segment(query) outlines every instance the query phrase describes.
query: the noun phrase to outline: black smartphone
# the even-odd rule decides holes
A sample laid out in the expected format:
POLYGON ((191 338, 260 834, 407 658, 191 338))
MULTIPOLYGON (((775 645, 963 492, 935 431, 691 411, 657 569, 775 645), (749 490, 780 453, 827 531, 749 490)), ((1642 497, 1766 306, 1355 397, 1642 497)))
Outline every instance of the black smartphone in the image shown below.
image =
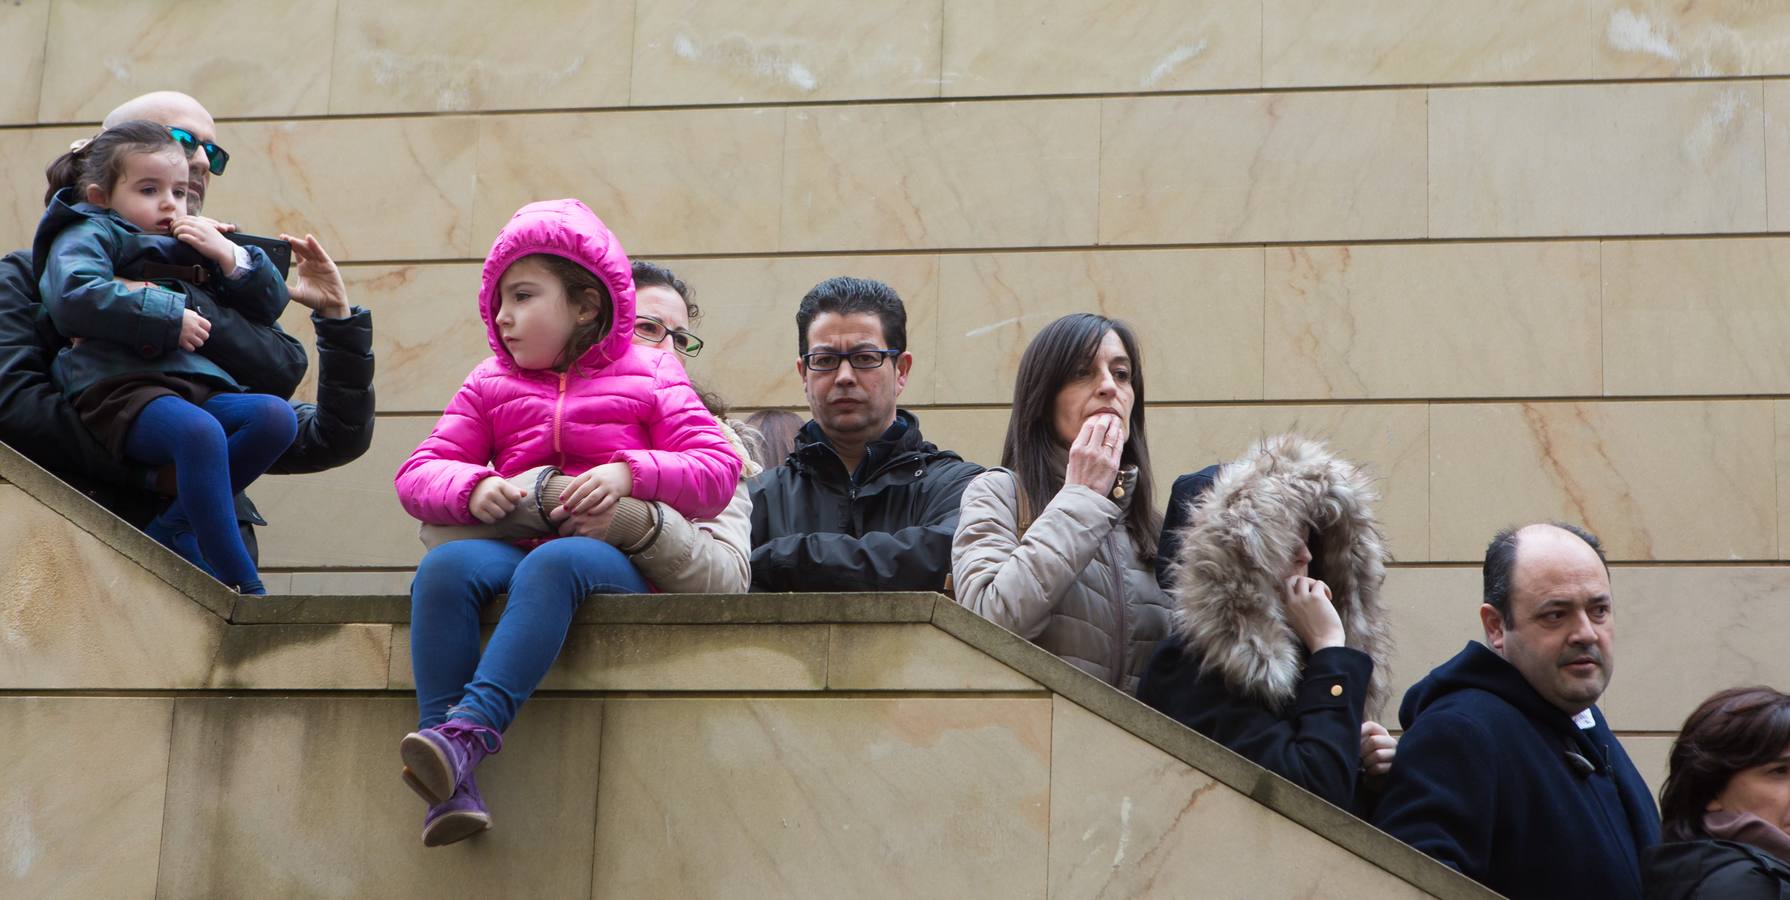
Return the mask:
POLYGON ((261 247, 275 265, 282 279, 287 277, 291 262, 291 247, 287 242, 276 237, 266 237, 248 234, 240 231, 225 233, 226 238, 241 246, 248 247, 261 247))

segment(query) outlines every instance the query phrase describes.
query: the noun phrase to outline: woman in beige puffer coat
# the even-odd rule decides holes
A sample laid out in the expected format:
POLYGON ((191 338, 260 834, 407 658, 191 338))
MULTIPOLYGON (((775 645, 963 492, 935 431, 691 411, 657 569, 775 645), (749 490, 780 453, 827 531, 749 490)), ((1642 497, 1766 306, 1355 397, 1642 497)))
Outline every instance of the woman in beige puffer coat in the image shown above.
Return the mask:
POLYGON ((1155 644, 1168 634, 1171 603, 1154 578, 1152 566, 1162 521, 1154 507, 1144 423, 1144 385, 1136 337, 1125 324, 1085 312, 1060 318, 1036 334, 1021 359, 1001 466, 981 475, 965 489, 952 555, 956 602, 1131 694, 1155 644))

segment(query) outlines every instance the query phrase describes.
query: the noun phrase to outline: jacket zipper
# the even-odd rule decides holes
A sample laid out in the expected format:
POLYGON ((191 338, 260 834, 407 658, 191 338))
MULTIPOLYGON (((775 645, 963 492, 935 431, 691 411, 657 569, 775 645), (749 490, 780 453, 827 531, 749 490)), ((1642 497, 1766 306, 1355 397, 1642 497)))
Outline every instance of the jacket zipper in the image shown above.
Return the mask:
POLYGON ((569 372, 563 372, 559 374, 558 391, 552 424, 552 448, 559 458, 559 466, 562 470, 566 464, 565 454, 562 448, 561 431, 562 415, 569 372))
MULTIPOLYGON (((1127 649, 1130 643, 1128 630, 1127 613, 1128 602, 1124 590, 1124 576, 1121 570, 1120 556, 1113 531, 1109 531, 1106 540, 1109 557, 1109 572, 1112 577, 1114 588, 1114 596, 1118 605, 1118 628, 1116 636, 1118 665, 1115 669, 1113 685, 1122 689, 1128 672, 1126 661, 1127 649)), ((1116 527, 1124 527, 1122 518, 1116 527)))

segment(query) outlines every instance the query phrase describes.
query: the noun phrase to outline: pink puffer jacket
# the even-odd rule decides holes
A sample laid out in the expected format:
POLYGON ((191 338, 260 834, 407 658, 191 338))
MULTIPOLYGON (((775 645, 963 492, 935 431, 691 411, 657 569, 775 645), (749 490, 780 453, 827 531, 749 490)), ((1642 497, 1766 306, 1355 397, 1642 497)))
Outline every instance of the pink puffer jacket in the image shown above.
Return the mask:
POLYGON ((494 356, 473 369, 431 432, 400 468, 394 482, 406 512, 430 524, 470 524, 476 521, 468 509, 471 492, 480 479, 494 475, 508 477, 537 466, 554 464, 570 475, 613 461, 627 462, 633 476, 632 496, 665 502, 688 518, 713 518, 732 500, 743 463, 691 386, 681 364, 663 351, 632 345, 635 299, 630 262, 616 238, 590 209, 576 199, 532 203, 519 210, 498 236, 484 265, 479 301, 494 356), (501 276, 519 257, 545 252, 574 260, 596 274, 607 287, 614 305, 611 331, 566 372, 519 369, 495 326, 501 276))

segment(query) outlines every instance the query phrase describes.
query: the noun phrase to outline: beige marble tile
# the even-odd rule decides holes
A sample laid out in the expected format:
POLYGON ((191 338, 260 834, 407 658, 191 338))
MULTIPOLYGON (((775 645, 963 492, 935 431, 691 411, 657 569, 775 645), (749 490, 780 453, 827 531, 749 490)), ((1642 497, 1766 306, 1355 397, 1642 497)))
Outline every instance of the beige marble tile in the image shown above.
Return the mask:
POLYGON ((545 689, 563 690, 662 691, 812 691, 827 685, 828 633, 825 625, 607 625, 573 627, 559 658, 543 683, 545 689))
POLYGON ((905 625, 881 625, 831 626, 827 673, 828 690, 973 691, 1040 691, 1039 684, 930 624, 905 625))
POLYGON ((1378 713, 1386 727, 1397 730, 1399 705, 1409 687, 1461 651, 1467 642, 1484 640, 1478 610, 1482 603, 1482 575, 1478 564, 1468 567, 1395 567, 1388 570, 1382 593, 1393 633, 1394 653, 1389 662, 1390 690, 1388 704, 1378 713))
POLYGON ((0 124, 19 124, 36 122, 43 73, 51 5, 50 0, 24 0, 0 7, 0 57, 8 60, 4 77, 8 87, 7 95, 0 98, 0 124))
POLYGON ((1203 896, 1270 897, 1317 896, 1421 897, 1426 895, 1405 882, 1090 713, 1061 697, 1053 700, 1049 891, 1052 898, 1165 896, 1196 884, 1203 896))
POLYGON ((1264 0, 1262 5, 1263 81, 1269 87, 1575 80, 1590 78, 1591 17, 1586 5, 1545 0, 1378 0, 1366 3, 1337 0, 1264 0))
POLYGON ((474 241, 471 220, 475 175, 475 122, 461 117, 324 120, 229 124, 218 136, 233 156, 227 176, 212 179, 205 212, 259 234, 313 232, 336 261, 466 258, 489 247, 482 239, 474 241))
POLYGON ((1255 87, 1261 84, 1261 14, 1254 4, 1205 0, 1167 5, 1101 0, 1074 0, 1044 8, 1017 0, 946 0, 944 4, 944 95, 964 96, 1202 90, 1255 87))
POLYGON ((435 425, 436 416, 381 416, 376 422, 372 447, 360 459, 341 467, 313 475, 267 476, 257 481, 248 491, 270 524, 258 532, 262 565, 273 567, 314 568, 385 566, 414 568, 425 550, 417 537, 418 523, 400 507, 392 481, 398 468, 435 425))
POLYGON ((338 625, 233 625, 226 631, 205 688, 271 690, 379 690, 387 687, 389 658, 392 648, 392 625, 383 624, 346 624, 338 625))
POLYGON ((1425 93, 1418 90, 1224 95, 1102 100, 1099 241, 1110 244, 1411 238, 1425 236, 1425 93))
POLYGON ((936 381, 945 361, 938 352, 939 259, 929 255, 786 257, 750 259, 697 259, 665 261, 667 265, 692 287, 703 316, 692 327, 706 342, 701 355, 685 364, 693 380, 703 388, 718 391, 731 403, 742 408, 781 406, 807 410, 801 380, 795 368, 799 350, 795 316, 802 297, 825 278, 846 275, 875 279, 890 285, 902 299, 907 316, 907 344, 915 359, 899 402, 904 406, 926 405, 937 397, 936 381))
POLYGON ((1523 243, 1293 247, 1268 247, 1265 313, 1265 393, 1268 398, 1366 399, 1495 396, 1596 395, 1603 389, 1599 316, 1599 257, 1596 243, 1523 243))
POLYGON ((622 0, 512 4, 495 16, 489 4, 466 0, 424 5, 383 4, 365 0, 338 0, 329 110, 333 114, 623 106, 628 99, 635 4, 622 0))
POLYGON ((1163 401, 1260 399, 1262 386, 1262 251, 1248 249, 947 255, 939 258, 940 309, 953 311, 939 329, 939 400, 1010 405, 1020 358, 1033 335, 1058 317, 1077 312, 1094 312, 1129 323, 1137 335, 1143 354, 1148 400, 1163 401))
POLYGON ((1424 408, 1419 405, 1374 405, 1169 407, 1150 411, 1150 433, 1158 502, 1165 503, 1175 478, 1208 466, 1233 461, 1265 437, 1292 431, 1328 442, 1335 453, 1365 467, 1383 495, 1375 509, 1392 555, 1403 562, 1429 559, 1429 434, 1424 408))
POLYGON ((1043 895, 1050 794, 1050 701, 1046 699, 709 699, 607 701, 593 885, 596 897, 680 896, 1035 897, 1043 895))
POLYGON ((1611 684, 1601 704, 1614 727, 1624 730, 1675 733, 1698 704, 1719 690, 1740 685, 1790 683, 1790 662, 1782 652, 1783 635, 1790 632, 1790 606, 1783 599, 1790 591, 1790 571, 1777 567, 1723 567, 1618 567, 1612 571, 1612 594, 1616 610, 1615 663, 1611 684))
POLYGON ((1594 67, 1597 78, 1651 78, 1790 74, 1790 6, 1746 0, 1702 0, 1689 4, 1678 0, 1592 0, 1590 5, 1595 33, 1594 67))
POLYGON ((914 411, 920 420, 924 436, 939 447, 956 452, 966 460, 986 466, 998 466, 1010 415, 1008 407, 978 409, 966 408, 933 408, 914 411))
MULTIPOLYGON (((481 264, 441 264, 349 266, 342 269, 351 303, 370 309, 373 317, 373 351, 376 363, 374 385, 379 412, 439 412, 458 389, 466 374, 491 354, 486 328, 477 307, 481 264)), ((307 346, 311 367, 295 398, 314 401, 316 388, 315 330, 309 309, 291 303, 280 324, 307 346)))
POLYGON ((270 7, 252 7, 230 0, 202 0, 174 4, 92 3, 54 3, 50 19, 38 120, 47 122, 100 121, 118 104, 151 90, 182 90, 197 97, 214 117, 321 115, 326 112, 330 86, 329 64, 336 4, 333 0, 302 0, 270 7))
POLYGON ((868 6, 814 2, 787 4, 686 0, 680 3, 640 4, 633 37, 633 102, 634 106, 783 101, 809 101, 931 97, 939 96, 940 4, 935 0, 913 0, 868 6))
POLYGON ((1790 401, 1778 400, 1772 404, 1775 435, 1775 458, 1777 522, 1777 554, 1779 558, 1790 558, 1790 401))
POLYGON ((1485 88, 1432 91, 1429 102, 1429 224, 1432 237, 1471 237, 1687 233, 1763 230, 1766 220, 1762 94, 1757 83, 1684 83, 1485 88))
POLYGON ((325 570, 286 573, 291 580, 289 588, 284 593, 299 595, 331 595, 354 596, 407 595, 414 574, 412 570, 384 571, 325 570))
POLYGON ((484 117, 478 121, 478 188, 472 232, 473 253, 481 258, 512 213, 528 202, 571 196, 585 201, 619 236, 631 255, 752 252, 777 250, 785 110, 758 108, 484 117))
POLYGON ((172 717, 172 700, 154 698, 11 697, 0 700, 0 726, 6 736, 8 778, 0 786, 0 845, 6 846, 6 865, 0 868, 0 893, 14 897, 87 897, 146 898, 155 897, 172 717))
MULTIPOLYGON (((0 168, 0 246, 5 248, 0 254, 31 248, 36 229, 45 209, 46 169, 77 138, 90 137, 96 132, 92 126, 75 127, 0 129, 0 159, 8 160, 8 165, 0 168)), ((0 16, 5 14, 5 6, 0 6, 0 16)))
POLYGON ((1686 241, 1612 241, 1603 243, 1603 300, 1605 392, 1612 395, 1759 394, 1790 392, 1790 361, 1781 350, 1790 339, 1790 313, 1782 302, 1784 286, 1790 282, 1790 240, 1730 238, 1686 241))
POLYGON ((1055 100, 798 108, 789 110, 782 193, 781 245, 784 250, 847 250, 1088 244, 1095 240, 1100 123, 1097 100, 1055 100))
POLYGON ((479 766, 479 786, 493 818, 493 829, 449 850, 427 850, 419 841, 425 805, 399 779, 398 740, 415 725, 415 705, 409 699, 340 697, 325 699, 219 697, 176 701, 165 831, 159 878, 160 896, 224 896, 251 884, 264 896, 584 896, 588 893, 602 715, 602 701, 537 698, 527 705, 506 737, 504 752, 479 766))
POLYGON ((1669 770, 1669 756, 1676 736, 1664 735, 1644 735, 1624 734, 1618 731, 1617 737, 1646 782, 1657 805, 1659 795, 1669 770))
POLYGON ((1774 80, 1764 83, 1765 126, 1767 169, 1767 200, 1769 207, 1769 220, 1780 230, 1790 221, 1790 84, 1774 80))
POLYGON ((1485 544, 1499 527, 1536 521, 1559 520, 1579 524, 1598 534, 1612 560, 1769 559, 1776 553, 1774 497, 1765 487, 1775 480, 1772 408, 1764 401, 1487 404, 1439 404, 1431 407, 1431 548, 1434 560, 1481 561, 1485 544))
POLYGON ((12 485, 0 487, 0 581, 0 684, 9 689, 162 689, 199 687, 207 680, 224 628, 223 621, 163 581, 12 485))

